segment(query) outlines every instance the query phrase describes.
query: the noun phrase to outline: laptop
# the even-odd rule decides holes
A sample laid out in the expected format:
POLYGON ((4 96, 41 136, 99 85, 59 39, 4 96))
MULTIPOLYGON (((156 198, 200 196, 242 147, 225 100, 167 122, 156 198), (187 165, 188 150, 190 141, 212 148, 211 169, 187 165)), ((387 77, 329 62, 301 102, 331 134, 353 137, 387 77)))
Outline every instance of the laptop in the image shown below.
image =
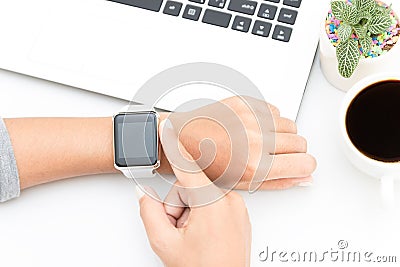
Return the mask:
MULTIPOLYGON (((281 115, 295 120, 299 109, 318 43, 319 31, 327 5, 327 1, 303 0, 119 0, 112 1, 100 0, 29 0, 9 1, 1 0, 0 5, 0 26, 2 24, 0 48, 0 68, 131 101, 135 93, 147 80, 158 73, 174 66, 194 62, 208 62, 222 64, 239 71, 255 83, 266 101, 275 105, 281 110, 281 115)), ((170 109, 184 98, 198 97, 223 98, 225 95, 212 90, 190 89, 182 88, 177 97, 169 97, 167 101, 160 101, 158 108, 170 109)))

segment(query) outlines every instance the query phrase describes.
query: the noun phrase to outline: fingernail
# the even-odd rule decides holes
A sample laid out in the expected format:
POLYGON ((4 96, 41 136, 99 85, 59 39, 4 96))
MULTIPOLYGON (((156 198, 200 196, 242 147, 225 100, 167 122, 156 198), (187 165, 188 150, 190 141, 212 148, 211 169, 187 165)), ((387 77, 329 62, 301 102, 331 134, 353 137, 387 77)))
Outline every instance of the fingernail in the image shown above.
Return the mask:
POLYGON ((313 182, 302 182, 300 183, 296 186, 303 187, 309 187, 313 186, 313 182))
POLYGON ((173 126, 170 120, 168 119, 166 119, 164 123, 164 127, 166 127, 166 129, 173 129, 173 126))
POLYGON ((140 187, 136 185, 135 188, 136 196, 139 201, 142 197, 143 197, 145 193, 143 191, 140 187))
POLYGON ((164 120, 160 123, 161 132, 164 129, 171 129, 169 130, 173 129, 173 126, 170 120, 168 118, 164 120))

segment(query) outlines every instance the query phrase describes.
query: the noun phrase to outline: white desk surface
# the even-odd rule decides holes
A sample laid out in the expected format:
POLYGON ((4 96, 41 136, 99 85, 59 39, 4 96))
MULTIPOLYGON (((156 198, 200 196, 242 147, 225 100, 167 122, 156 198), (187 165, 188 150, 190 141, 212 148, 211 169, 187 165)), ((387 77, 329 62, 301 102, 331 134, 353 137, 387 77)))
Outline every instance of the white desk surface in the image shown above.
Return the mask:
MULTIPOLYGON (((271 266, 270 258, 267 262, 260 262, 257 255, 268 246, 270 250, 293 252, 315 251, 319 253, 336 251, 338 240, 346 240, 349 245, 347 251, 374 252, 374 255, 397 256, 397 264, 386 264, 395 267, 400 261, 399 196, 396 209, 389 214, 382 213, 379 200, 379 182, 363 174, 350 165, 341 151, 339 145, 338 110, 344 94, 328 84, 323 76, 317 58, 315 62, 298 119, 299 133, 308 139, 310 152, 318 159, 318 168, 314 175, 314 185, 309 188, 296 188, 284 191, 248 193, 243 192, 249 211, 253 229, 252 266, 271 266)), ((36 187, 22 192, 22 197, 0 205, 0 265, 9 267, 18 266, 62 267, 113 266, 162 266, 150 248, 139 215, 133 184, 121 175, 97 175, 66 180, 36 187)), ((123 105, 124 101, 5 71, 0 71, 0 114, 4 117, 47 116, 110 116, 123 105)), ((342 266, 340 262, 333 263, 327 259, 322 265, 342 266)), ((400 185, 396 184, 396 191, 400 193, 400 185)), ((278 261, 275 254, 274 267, 278 261)), ((293 266, 304 266, 298 262, 293 266)), ((291 263, 281 263, 282 267, 291 263)), ((376 265, 369 262, 368 266, 376 265)))

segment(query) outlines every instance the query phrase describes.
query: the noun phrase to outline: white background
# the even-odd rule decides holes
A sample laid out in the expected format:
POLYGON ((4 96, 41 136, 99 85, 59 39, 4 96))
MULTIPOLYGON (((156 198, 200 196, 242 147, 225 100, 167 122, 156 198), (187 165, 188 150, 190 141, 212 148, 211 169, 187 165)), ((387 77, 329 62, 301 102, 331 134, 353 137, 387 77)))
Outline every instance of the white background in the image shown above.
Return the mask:
MULTIPOLYGON (((318 159, 318 168, 314 175, 314 185, 309 188, 296 188, 284 191, 260 192, 250 195, 246 192, 242 193, 248 206, 253 228, 252 266, 271 266, 271 261, 260 262, 257 255, 268 246, 270 250, 285 251, 315 251, 320 252, 336 250, 338 240, 346 240, 349 245, 348 251, 373 252, 377 255, 395 255, 400 263, 399 202, 398 195, 396 210, 386 213, 381 210, 378 181, 363 174, 350 165, 341 151, 339 144, 338 111, 344 94, 328 84, 321 73, 319 63, 316 58, 298 118, 299 133, 308 139, 310 152, 318 159)), ((139 215, 133 184, 121 175, 97 175, 66 180, 40 186, 23 191, 21 197, 0 205, 0 266, 60 266, 98 266, 161 266, 149 245, 139 215)), ((116 99, 5 71, 0 71, 0 115, 5 117, 48 116, 110 116, 127 102, 116 99)), ((343 266, 340 262, 332 263, 327 260, 323 265, 343 266)), ((396 183, 396 192, 400 193, 400 185, 396 183)), ((363 266, 384 266, 371 263, 363 266)), ((385 265, 394 267, 399 263, 385 265)), ((292 266, 303 266, 297 263, 292 266)))

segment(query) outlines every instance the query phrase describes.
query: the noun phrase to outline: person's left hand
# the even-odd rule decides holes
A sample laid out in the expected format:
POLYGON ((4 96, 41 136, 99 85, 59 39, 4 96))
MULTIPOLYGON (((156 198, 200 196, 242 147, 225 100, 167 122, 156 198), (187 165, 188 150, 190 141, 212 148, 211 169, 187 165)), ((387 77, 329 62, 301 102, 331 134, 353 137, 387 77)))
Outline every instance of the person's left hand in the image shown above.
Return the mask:
MULTIPOLYGON (((200 143, 207 138, 213 140, 216 146, 216 154, 212 163, 203 170, 211 180, 217 179, 227 169, 232 155, 232 146, 240 147, 239 151, 248 151, 248 160, 239 181, 234 189, 248 190, 253 178, 259 170, 267 175, 262 178, 260 189, 265 190, 289 188, 295 186, 307 186, 312 184, 312 174, 316 167, 316 162, 313 156, 307 153, 307 143, 306 139, 297 134, 297 128, 295 122, 281 116, 277 108, 265 102, 249 97, 232 97, 190 112, 180 113, 174 113, 172 121, 181 120, 179 124, 184 126, 179 134, 179 139, 193 158, 198 159, 201 155, 200 143), (260 163, 259 159, 266 136, 271 136, 269 132, 261 132, 259 125, 258 118, 264 119, 266 124, 275 124, 272 132, 275 136, 275 149, 269 153, 273 158, 272 167, 270 162, 260 163), (229 134, 226 130, 228 126, 234 131, 241 132, 244 127, 248 142, 232 143, 229 134), (236 116, 226 115, 222 121, 217 122, 206 117, 225 112, 224 106, 229 108, 236 116), (242 123, 238 125, 238 118, 242 123)), ((162 171, 171 171, 168 161, 162 154, 162 171)), ((162 114, 163 119, 170 114, 162 114)), ((203 150, 207 154, 207 149, 203 150)), ((232 179, 237 178, 232 175, 232 179)))

